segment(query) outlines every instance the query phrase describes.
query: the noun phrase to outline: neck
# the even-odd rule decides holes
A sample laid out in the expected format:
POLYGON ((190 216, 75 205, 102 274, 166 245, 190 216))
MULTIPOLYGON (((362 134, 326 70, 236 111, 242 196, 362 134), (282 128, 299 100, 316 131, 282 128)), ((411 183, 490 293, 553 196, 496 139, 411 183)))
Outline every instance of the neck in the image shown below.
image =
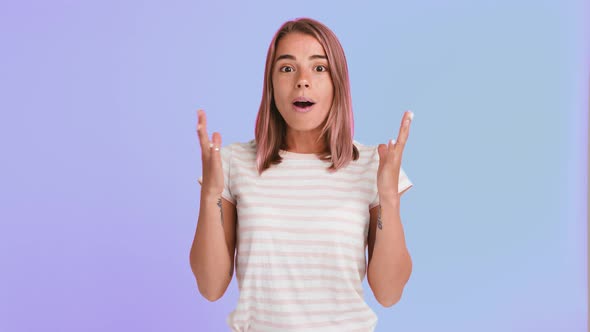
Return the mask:
POLYGON ((321 130, 307 131, 288 130, 287 131, 285 142, 286 147, 285 150, 296 153, 320 153, 325 151, 326 147, 323 141, 319 139, 321 130))

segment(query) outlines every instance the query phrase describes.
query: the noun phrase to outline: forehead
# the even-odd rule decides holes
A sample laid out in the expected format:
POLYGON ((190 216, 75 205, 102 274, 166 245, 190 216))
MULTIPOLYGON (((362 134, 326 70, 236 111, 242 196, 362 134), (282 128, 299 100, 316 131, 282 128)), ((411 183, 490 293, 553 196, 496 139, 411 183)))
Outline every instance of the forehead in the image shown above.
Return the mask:
POLYGON ((288 54, 293 55, 297 58, 304 57, 306 58, 312 55, 325 55, 325 52, 322 46, 316 38, 307 34, 296 32, 292 32, 282 37, 278 42, 276 52, 275 58, 281 55, 288 54))

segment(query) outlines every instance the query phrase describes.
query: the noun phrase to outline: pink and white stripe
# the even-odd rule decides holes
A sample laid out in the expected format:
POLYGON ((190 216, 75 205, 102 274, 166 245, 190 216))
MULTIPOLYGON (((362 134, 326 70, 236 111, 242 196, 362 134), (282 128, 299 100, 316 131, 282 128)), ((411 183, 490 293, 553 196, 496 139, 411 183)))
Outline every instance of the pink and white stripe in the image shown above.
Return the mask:
MULTIPOLYGON (((235 204, 238 212, 236 258, 236 274, 240 295, 236 308, 227 316, 227 323, 233 331, 374 331, 378 317, 365 302, 362 282, 366 274, 366 251, 369 222, 369 208, 378 205, 376 174, 379 160, 376 146, 365 146, 355 141, 361 157, 335 173, 326 172, 329 164, 312 155, 281 152, 284 161, 259 175, 255 165, 256 145, 252 140, 247 143, 235 143, 221 149, 225 183, 223 197, 235 204)), ((412 184, 401 169, 399 191, 408 187, 412 184)))

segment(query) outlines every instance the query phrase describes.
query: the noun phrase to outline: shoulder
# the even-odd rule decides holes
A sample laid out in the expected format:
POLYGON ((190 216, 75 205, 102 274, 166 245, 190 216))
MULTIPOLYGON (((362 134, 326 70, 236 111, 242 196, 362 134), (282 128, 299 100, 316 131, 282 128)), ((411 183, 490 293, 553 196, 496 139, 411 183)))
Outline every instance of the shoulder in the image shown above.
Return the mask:
POLYGON ((256 155, 256 144, 254 139, 246 142, 236 142, 228 144, 229 145, 222 146, 221 151, 229 155, 245 156, 250 155, 256 155))
POLYGON ((255 163, 256 157, 256 145, 254 139, 246 142, 237 142, 231 143, 221 147, 220 151, 223 162, 229 165, 230 168, 240 167, 240 165, 249 167, 255 163))
POLYGON ((359 152, 359 157, 358 162, 363 163, 368 163, 376 161, 378 162, 379 157, 377 147, 378 149, 378 145, 367 145, 359 142, 353 139, 353 143, 357 148, 359 152))

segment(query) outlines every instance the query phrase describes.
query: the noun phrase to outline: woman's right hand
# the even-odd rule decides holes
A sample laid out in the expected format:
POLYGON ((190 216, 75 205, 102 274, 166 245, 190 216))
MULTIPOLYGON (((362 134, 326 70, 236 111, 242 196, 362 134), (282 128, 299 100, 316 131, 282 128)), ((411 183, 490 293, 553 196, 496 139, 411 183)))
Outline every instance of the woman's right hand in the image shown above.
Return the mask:
POLYGON ((201 191, 201 195, 209 195, 217 197, 220 197, 224 187, 224 178, 220 154, 221 142, 221 136, 218 132, 214 132, 210 141, 209 139, 206 126, 206 116, 204 110, 198 110, 197 113, 198 119, 197 132, 200 143, 202 157, 202 178, 203 176, 201 191))

